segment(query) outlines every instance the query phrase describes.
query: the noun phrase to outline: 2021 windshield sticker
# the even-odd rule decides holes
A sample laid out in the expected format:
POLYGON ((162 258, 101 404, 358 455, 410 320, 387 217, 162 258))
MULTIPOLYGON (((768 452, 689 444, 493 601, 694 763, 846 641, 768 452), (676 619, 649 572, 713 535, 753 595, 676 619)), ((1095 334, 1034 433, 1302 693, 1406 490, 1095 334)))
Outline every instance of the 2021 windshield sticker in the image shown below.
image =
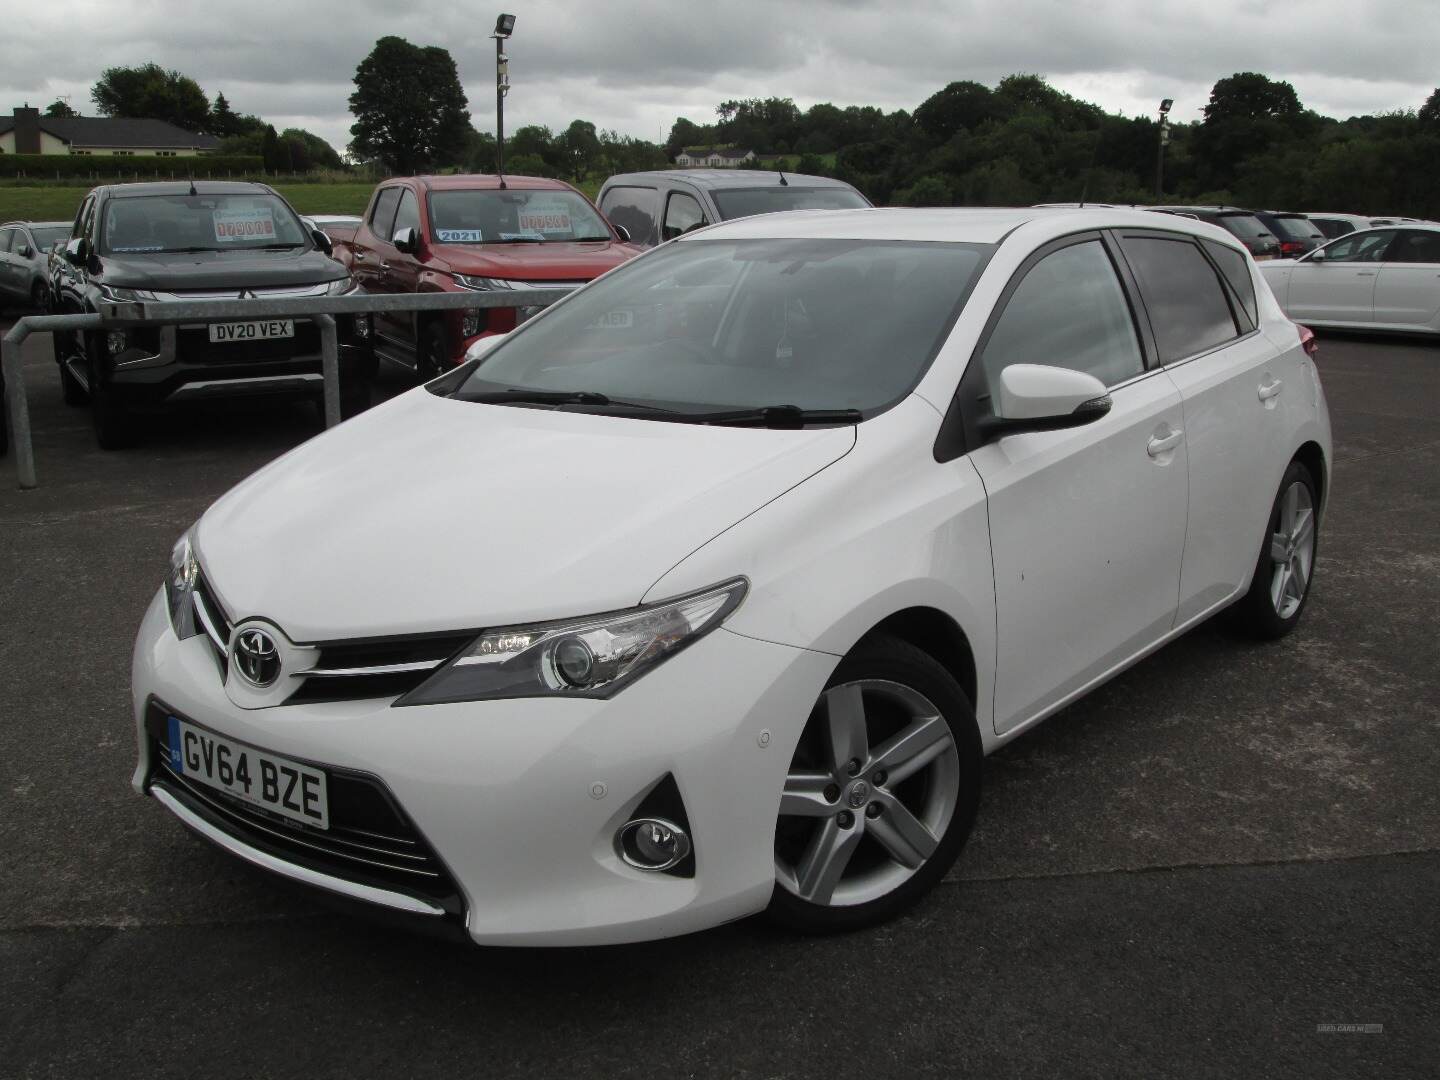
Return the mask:
POLYGON ((271 208, 262 207, 251 209, 217 209, 213 211, 215 241, 225 243, 252 241, 273 241, 277 235, 271 208))
POLYGON ((436 230, 437 241, 449 243, 479 243, 484 241, 483 232, 479 229, 445 229, 441 228, 436 230))

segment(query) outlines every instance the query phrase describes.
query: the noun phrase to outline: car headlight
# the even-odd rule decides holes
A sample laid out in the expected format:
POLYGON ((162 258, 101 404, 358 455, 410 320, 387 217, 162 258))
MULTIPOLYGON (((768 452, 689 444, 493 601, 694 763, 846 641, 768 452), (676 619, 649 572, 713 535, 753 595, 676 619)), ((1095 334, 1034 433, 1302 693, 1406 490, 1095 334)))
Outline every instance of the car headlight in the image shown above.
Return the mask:
POLYGON ((452 275, 456 283, 464 288, 481 291, 512 290, 516 288, 516 284, 510 280, 471 276, 456 273, 452 275))
POLYGON ((102 299, 107 301, 125 303, 147 301, 153 301, 157 298, 153 292, 146 290, 133 289, 100 284, 99 289, 102 299))
POLYGON ((526 697, 567 697, 608 698, 723 623, 742 600, 749 585, 742 577, 687 596, 617 614, 565 621, 488 630, 417 688, 399 699, 396 706, 526 697))
POLYGON ((171 624, 177 638, 183 640, 198 634, 202 631, 196 619, 193 599, 195 586, 199 576, 199 567, 192 543, 192 532, 188 532, 177 541, 172 551, 169 570, 165 580, 165 593, 171 624))
POLYGON ((348 294, 355 291, 358 286, 354 279, 350 277, 339 279, 327 283, 326 295, 341 295, 348 294))

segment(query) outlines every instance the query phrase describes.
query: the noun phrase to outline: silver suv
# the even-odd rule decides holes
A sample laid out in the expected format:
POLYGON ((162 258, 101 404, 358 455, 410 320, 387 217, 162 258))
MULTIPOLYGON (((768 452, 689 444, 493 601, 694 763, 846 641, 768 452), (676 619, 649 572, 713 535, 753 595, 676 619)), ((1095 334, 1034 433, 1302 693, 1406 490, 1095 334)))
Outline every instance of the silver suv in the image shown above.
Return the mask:
POLYGON ((51 292, 49 287, 48 258, 51 249, 57 242, 68 239, 71 229, 69 222, 34 222, 12 221, 0 226, 0 305, 27 305, 39 311, 48 311, 51 292))

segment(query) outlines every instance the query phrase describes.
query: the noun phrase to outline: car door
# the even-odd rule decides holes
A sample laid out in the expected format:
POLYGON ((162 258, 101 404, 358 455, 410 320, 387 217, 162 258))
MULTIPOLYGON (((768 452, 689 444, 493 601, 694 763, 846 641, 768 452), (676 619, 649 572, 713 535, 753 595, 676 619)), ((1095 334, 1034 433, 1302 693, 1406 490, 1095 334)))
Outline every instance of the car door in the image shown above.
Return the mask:
POLYGON ((1117 229, 1116 237, 1136 282, 1160 361, 1181 393, 1187 451, 1188 513, 1176 619, 1181 626, 1234 596, 1256 561, 1280 473, 1286 463, 1284 394, 1309 389, 1303 375, 1258 328, 1258 312, 1251 260, 1235 246, 1162 231, 1117 229))
POLYGON ((1380 266, 1375 289, 1375 323, 1440 331, 1440 230, 1402 229, 1386 251, 1385 262, 1380 266))
POLYGON ((987 493, 995 587, 997 643, 994 716, 1000 734, 1057 706, 1164 636, 1173 624, 1183 548, 1186 510, 1186 456, 1180 395, 1166 373, 1148 362, 1134 307, 1123 285, 1113 245, 1096 232, 1058 241, 1032 256, 1011 282, 962 381, 960 399, 970 433, 986 411, 998 373, 1010 364, 1046 364, 1083 370, 1095 375, 1110 388, 1111 411, 1084 426, 1055 431, 1015 434, 979 445, 970 455, 987 493))
MULTIPOLYGON (((362 288, 368 293, 381 295, 395 292, 389 273, 389 261, 395 251, 390 240, 402 189, 399 184, 383 188, 377 195, 366 222, 357 232, 354 256, 354 273, 362 288)), ((409 364, 413 362, 406 339, 409 333, 408 329, 403 332, 397 329, 395 313, 377 313, 372 317, 378 351, 401 363, 409 364)))
POLYGON ((1380 263, 1397 230, 1372 230, 1353 234, 1332 242, 1322 249, 1326 253, 1321 260, 1311 256, 1300 260, 1290 269, 1287 292, 1284 301, 1285 312, 1295 320, 1351 324, 1374 322, 1374 294, 1380 263))
POLYGON ((15 228, 0 229, 0 294, 10 300, 19 299, 16 292, 18 280, 18 258, 13 252, 19 233, 15 228))
MULTIPOLYGON (((404 252, 394 246, 393 237, 403 229, 412 229, 418 244, 423 244, 421 216, 415 191, 407 186, 402 188, 390 232, 391 242, 381 245, 384 254, 380 263, 385 292, 407 294, 417 292, 421 266, 419 246, 414 252, 404 252)), ((389 315, 383 314, 376 317, 383 320, 386 334, 403 346, 412 358, 417 344, 416 334, 417 316, 412 312, 397 312, 389 315)))

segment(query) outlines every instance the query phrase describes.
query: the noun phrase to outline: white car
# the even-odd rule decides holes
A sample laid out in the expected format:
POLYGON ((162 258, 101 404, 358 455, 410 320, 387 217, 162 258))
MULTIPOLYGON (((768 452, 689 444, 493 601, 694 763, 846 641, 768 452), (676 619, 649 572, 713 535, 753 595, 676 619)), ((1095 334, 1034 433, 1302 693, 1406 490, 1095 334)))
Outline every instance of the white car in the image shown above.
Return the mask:
POLYGON ((893 915, 927 891, 956 860, 976 815, 983 757, 1196 624, 1233 605, 1238 624, 1265 637, 1291 631, 1306 607, 1331 464, 1329 417, 1313 360, 1235 237, 1198 221, 1134 210, 903 210, 778 213, 723 223, 661 246, 574 293, 457 369, 292 450, 221 497, 176 546, 168 579, 146 613, 134 652, 133 697, 140 751, 133 782, 201 835, 245 860, 332 894, 409 914, 488 944, 601 944, 681 934, 763 911, 804 930, 852 929, 893 915))
POLYGON ((1321 212, 1306 212, 1303 216, 1315 224, 1326 237, 1334 239, 1358 230, 1364 230, 1373 227, 1370 218, 1364 216, 1345 213, 1321 212))
POLYGON ((1349 233, 1295 260, 1274 260, 1259 268, 1283 310, 1292 318, 1309 326, 1440 335, 1440 226, 1418 223, 1403 226, 1371 229, 1349 233))

